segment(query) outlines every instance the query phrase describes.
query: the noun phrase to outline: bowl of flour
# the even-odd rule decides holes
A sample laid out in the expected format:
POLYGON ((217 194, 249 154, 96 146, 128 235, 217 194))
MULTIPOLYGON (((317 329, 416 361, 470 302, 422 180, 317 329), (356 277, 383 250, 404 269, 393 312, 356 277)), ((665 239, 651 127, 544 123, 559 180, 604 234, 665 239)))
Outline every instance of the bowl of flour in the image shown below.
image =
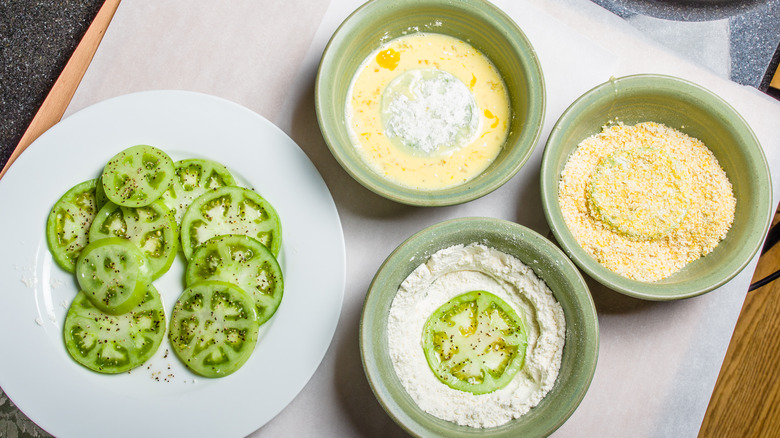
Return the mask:
POLYGON ((589 276, 613 290, 637 298, 651 300, 675 300, 703 294, 725 284, 745 267, 761 247, 774 211, 769 169, 761 146, 749 125, 732 106, 712 92, 692 82, 671 76, 644 74, 611 79, 587 92, 570 105, 557 122, 546 144, 541 166, 541 189, 545 215, 555 238, 570 258, 589 276))
POLYGON ((330 152, 347 173, 368 190, 393 201, 414 206, 440 206, 461 204, 491 193, 512 178, 528 160, 540 139, 546 104, 544 76, 534 48, 518 25, 502 11, 487 1, 413 0, 371 0, 353 12, 333 34, 321 58, 315 85, 315 107, 320 129, 330 152))
POLYGON ((368 290, 361 320, 360 343, 365 372, 374 393, 386 412, 408 432, 417 436, 547 436, 563 424, 576 409, 588 389, 595 370, 599 340, 597 316, 588 288, 573 263, 551 241, 520 225, 499 219, 474 217, 449 220, 420 231, 399 246, 383 263, 368 290))

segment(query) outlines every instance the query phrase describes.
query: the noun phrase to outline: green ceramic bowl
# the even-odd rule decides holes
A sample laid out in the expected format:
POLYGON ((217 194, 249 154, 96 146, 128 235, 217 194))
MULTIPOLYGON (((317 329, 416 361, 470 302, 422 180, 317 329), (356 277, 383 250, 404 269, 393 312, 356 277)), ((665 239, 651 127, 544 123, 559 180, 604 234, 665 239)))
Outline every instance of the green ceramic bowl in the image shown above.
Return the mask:
POLYGON ((658 75, 636 75, 611 80, 585 93, 565 111, 555 125, 547 142, 542 161, 541 174, 541 191, 546 218, 558 242, 573 261, 592 278, 615 291, 638 298, 650 300, 674 300, 703 294, 725 283, 741 271, 757 252, 766 234, 773 212, 770 174, 764 154, 758 140, 744 119, 729 104, 713 93, 693 83, 674 77, 658 75), (576 241, 564 221, 558 201, 559 177, 570 155, 582 140, 601 131, 601 127, 616 119, 628 125, 646 121, 662 123, 703 141, 716 157, 732 184, 737 202, 734 222, 725 239, 709 254, 695 261, 665 279, 651 283, 629 280, 609 270, 590 257, 576 241))
POLYGON ((576 267, 559 248, 537 233, 515 223, 491 218, 463 218, 443 222, 419 232, 400 245, 381 266, 371 284, 365 301, 360 326, 360 346, 365 373, 378 400, 390 416, 410 434, 418 436, 469 437, 530 437, 547 436, 564 423, 575 410, 585 395, 594 374, 599 348, 599 334, 596 310, 587 286, 576 267), (475 241, 516 257, 531 268, 550 288, 564 311, 567 328, 560 372, 554 387, 540 403, 524 416, 498 427, 485 429, 465 427, 435 417, 421 410, 403 388, 395 372, 389 356, 386 330, 390 306, 402 281, 418 266, 439 250, 458 244, 471 244, 475 241))
POLYGON ((319 125, 329 149, 340 164, 354 179, 373 192, 400 203, 422 206, 452 205, 469 201, 487 194, 501 186, 517 173, 530 156, 539 139, 545 112, 545 89, 542 71, 533 48, 521 30, 508 16, 491 4, 482 0, 371 0, 358 9, 344 21, 331 38, 322 56, 315 87, 315 104, 319 125), (502 74, 508 89, 512 114, 510 135, 498 157, 483 173, 463 185, 441 190, 418 190, 398 185, 385 179, 367 166, 351 143, 346 122, 345 107, 351 82, 363 60, 387 40, 414 32, 414 28, 424 32, 446 34, 468 42, 488 57, 502 74))

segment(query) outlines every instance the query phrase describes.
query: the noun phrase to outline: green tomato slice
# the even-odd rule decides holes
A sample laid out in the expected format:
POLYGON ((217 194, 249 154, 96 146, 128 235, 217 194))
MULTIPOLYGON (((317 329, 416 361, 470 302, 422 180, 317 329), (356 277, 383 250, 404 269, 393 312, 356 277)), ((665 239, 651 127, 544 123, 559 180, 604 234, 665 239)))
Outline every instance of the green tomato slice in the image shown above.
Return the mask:
POLYGON ((476 394, 490 393, 507 385, 523 366, 527 343, 527 333, 522 319, 504 300, 486 291, 471 291, 455 297, 437 309, 426 322, 423 329, 422 342, 426 359, 432 371, 441 382, 454 389, 476 394))
POLYGON ((55 261, 64 269, 69 272, 75 272, 75 264, 83 248, 87 245, 89 229, 98 211, 96 194, 97 180, 92 179, 81 183, 68 190, 54 205, 47 220, 47 243, 55 261))
POLYGON ((168 189, 162 194, 162 201, 174 212, 177 223, 181 223, 184 213, 194 199, 211 190, 226 186, 235 185, 235 180, 227 168, 218 162, 206 159, 186 159, 174 163, 175 168, 172 183, 168 189))
POLYGON ((148 285, 151 281, 152 274, 150 262, 141 250, 133 243, 117 236, 93 241, 84 248, 76 264, 76 277, 81 289, 97 308, 106 313, 114 315, 125 313, 137 305, 143 298, 148 285))
POLYGON ((284 286, 282 271, 275 257, 265 246, 255 239, 244 235, 226 235, 212 238, 197 248, 188 262, 185 279, 187 285, 207 280, 219 280, 234 284, 250 294, 254 300, 257 312, 258 324, 262 324, 269 320, 276 311, 282 299, 284 286))
POLYGON ((97 210, 98 211, 110 201, 106 195, 104 187, 103 188, 102 178, 98 178, 95 190, 97 210))
POLYGON ((84 292, 77 294, 68 311, 64 326, 64 334, 66 349, 75 361, 90 369, 101 373, 112 374, 125 372, 143 364, 157 351, 165 334, 166 322, 162 301, 156 289, 150 284, 143 295, 142 300, 131 310, 121 315, 112 315, 104 313, 94 306, 84 292))
POLYGON ((601 159, 593 172, 586 193, 589 207, 594 217, 608 226, 617 233, 633 240, 654 240, 669 234, 678 228, 686 216, 690 206, 690 201, 686 193, 684 170, 673 157, 660 149, 645 147, 619 150, 601 159))
POLYGON ((181 225, 181 242, 184 255, 189 260, 196 247, 215 236, 234 234, 247 235, 256 239, 270 249, 274 256, 278 255, 281 245, 281 225, 278 215, 271 204, 254 191, 242 187, 228 186, 208 192, 195 199, 185 213, 181 225))
POLYGON ((147 206, 134 208, 120 206, 111 202, 105 205, 98 213, 89 231, 89 240, 93 241, 109 237, 121 237, 129 240, 139 247, 149 259, 153 273, 153 279, 157 279, 168 271, 174 260, 178 249, 178 229, 172 212, 159 200, 147 206))
POLYGON ((101 178, 106 196, 115 204, 127 207, 140 207, 150 204, 159 198, 169 187, 173 178, 174 166, 172 159, 160 149, 147 145, 136 145, 122 151, 109 160, 104 168, 101 178))
POLYGON ((229 283, 217 281, 204 281, 190 286, 181 294, 174 308, 171 318, 169 337, 173 350, 186 366, 194 372, 205 377, 224 377, 236 371, 248 360, 256 345, 260 325, 256 324, 256 314, 254 301, 248 294, 238 287, 229 283))

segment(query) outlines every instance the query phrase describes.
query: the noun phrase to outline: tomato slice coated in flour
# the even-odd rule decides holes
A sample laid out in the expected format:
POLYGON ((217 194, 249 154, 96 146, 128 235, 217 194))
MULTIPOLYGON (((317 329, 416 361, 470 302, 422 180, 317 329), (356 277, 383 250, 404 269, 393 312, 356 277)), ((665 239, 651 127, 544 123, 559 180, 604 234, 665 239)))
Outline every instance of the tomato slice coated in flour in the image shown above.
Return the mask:
POLYGON ((174 308, 171 318, 169 336, 173 350, 186 366, 194 372, 205 377, 224 377, 236 371, 248 360, 256 345, 259 329, 256 319, 255 302, 249 295, 238 287, 229 283, 217 281, 204 281, 189 286, 180 296, 174 308))
POLYGON ((422 336, 424 352, 429 366, 439 380, 451 388, 476 394, 490 393, 507 385, 523 366, 527 342, 527 333, 523 321, 508 303, 493 294, 485 291, 471 291, 455 297, 437 309, 425 323, 422 336))

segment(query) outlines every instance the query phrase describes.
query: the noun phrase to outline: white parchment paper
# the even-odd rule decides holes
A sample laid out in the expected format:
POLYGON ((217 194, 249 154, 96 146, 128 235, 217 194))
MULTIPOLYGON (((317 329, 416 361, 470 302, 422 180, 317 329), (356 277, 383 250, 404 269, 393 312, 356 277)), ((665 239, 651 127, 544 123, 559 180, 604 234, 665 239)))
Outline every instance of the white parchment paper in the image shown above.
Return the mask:
MULTIPOLYGON (((780 104, 754 90, 725 80, 661 47, 619 18, 586 0, 495 0, 524 30, 539 54, 547 85, 547 115, 542 137, 531 159, 515 178, 492 194, 463 205, 439 208, 416 208, 397 204, 372 194, 350 178, 330 155, 316 122, 313 100, 316 69, 325 44, 342 20, 363 2, 359 0, 306 1, 206 0, 123 0, 68 110, 66 115, 107 98, 131 92, 156 89, 185 89, 217 95, 244 105, 277 124, 297 142, 319 170, 331 190, 344 226, 347 254, 347 283, 340 322, 326 357, 307 386, 285 410, 251 436, 404 436, 403 431, 385 414, 374 397, 363 374, 358 345, 358 323, 365 292, 379 265, 400 242, 421 229, 446 219, 467 216, 489 216, 512 220, 548 236, 539 193, 539 165, 546 137, 563 110, 582 93, 611 77, 634 73, 666 73, 692 80, 718 93, 739 110, 759 136, 773 172, 775 206, 778 200, 780 140, 776 135, 780 104)), ((600 319, 601 341, 599 361, 593 383, 581 406, 554 436, 647 437, 691 437, 697 434, 745 296, 757 258, 741 274, 720 289, 700 297, 671 303, 646 302, 622 296, 590 282, 600 319)))

